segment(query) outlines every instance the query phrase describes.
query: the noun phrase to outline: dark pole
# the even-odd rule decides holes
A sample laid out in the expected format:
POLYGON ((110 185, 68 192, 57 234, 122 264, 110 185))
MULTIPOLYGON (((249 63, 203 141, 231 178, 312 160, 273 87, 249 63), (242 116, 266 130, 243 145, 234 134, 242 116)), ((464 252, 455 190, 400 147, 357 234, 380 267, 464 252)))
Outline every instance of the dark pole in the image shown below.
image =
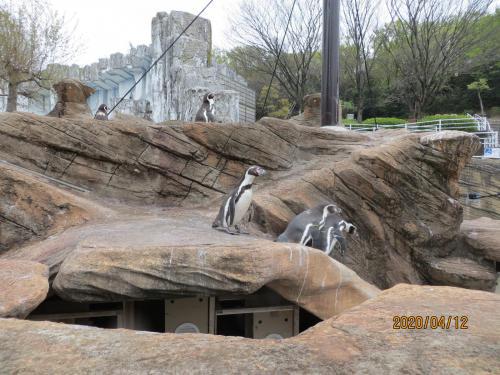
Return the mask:
POLYGON ((339 121, 339 28, 340 0, 323 0, 323 37, 322 60, 321 100, 321 126, 338 125, 339 121))

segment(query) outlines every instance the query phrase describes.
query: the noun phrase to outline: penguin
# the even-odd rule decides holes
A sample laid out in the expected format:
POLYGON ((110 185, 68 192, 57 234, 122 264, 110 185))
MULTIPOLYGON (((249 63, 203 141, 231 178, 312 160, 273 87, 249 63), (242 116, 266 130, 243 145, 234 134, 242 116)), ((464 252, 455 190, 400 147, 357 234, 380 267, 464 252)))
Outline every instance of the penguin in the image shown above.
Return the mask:
POLYGON ((305 245, 311 242, 314 236, 319 236, 314 231, 320 231, 323 227, 328 216, 333 214, 340 213, 341 209, 333 203, 328 204, 321 204, 296 215, 288 225, 285 231, 277 238, 276 242, 290 242, 305 245))
POLYGON ((347 242, 344 233, 349 234, 355 234, 356 228, 353 224, 346 221, 336 214, 331 214, 326 218, 324 226, 319 230, 311 232, 312 247, 319 249, 324 251, 326 255, 330 255, 338 243, 340 246, 340 253, 343 258, 347 246, 347 242))
POLYGON ((212 228, 221 228, 231 234, 237 234, 241 233, 240 227, 238 225, 245 215, 249 208, 252 200, 252 185, 255 177, 266 175, 266 170, 259 166, 251 166, 246 171, 236 186, 224 200, 220 208, 219 212, 212 225, 212 228), (231 227, 235 228, 236 232, 231 231, 231 227))
POLYGON ((204 95, 202 104, 200 108, 197 112, 195 118, 195 122, 215 122, 214 93, 208 93, 204 95))
POLYGON ((65 103, 61 101, 58 101, 55 105, 53 109, 47 114, 47 116, 56 117, 60 118, 64 116, 65 112, 65 103))
POLYGON ((101 120, 108 120, 108 110, 109 110, 106 104, 101 104, 98 109, 94 117, 94 119, 101 120))

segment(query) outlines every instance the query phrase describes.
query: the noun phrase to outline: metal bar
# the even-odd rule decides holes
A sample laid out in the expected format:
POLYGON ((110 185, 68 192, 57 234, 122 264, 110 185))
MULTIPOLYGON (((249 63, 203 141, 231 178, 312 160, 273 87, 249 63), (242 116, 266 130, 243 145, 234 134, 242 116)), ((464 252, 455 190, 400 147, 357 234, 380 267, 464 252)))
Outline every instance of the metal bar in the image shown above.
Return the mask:
POLYGON ((216 324, 217 320, 216 317, 215 304, 216 302, 215 297, 209 297, 209 314, 208 329, 208 333, 211 334, 216 334, 216 324))
POLYGON ((110 316, 117 316, 122 314, 122 310, 107 310, 103 311, 91 311, 87 312, 67 313, 42 314, 29 315, 28 319, 37 321, 46 320, 72 319, 79 318, 107 317, 110 316))
POLYGON ((339 28, 340 0, 323 0, 323 32, 322 65, 321 94, 321 101, 320 105, 321 117, 321 126, 325 126, 338 125, 339 121, 339 28))
POLYGON ((135 325, 135 302, 133 301, 124 301, 123 304, 123 316, 124 314, 123 320, 124 328, 133 329, 134 329, 135 325))
POLYGON ((246 314, 266 312, 283 311, 289 311, 294 309, 296 307, 293 305, 287 305, 283 306, 258 307, 238 308, 217 310, 216 313, 217 316, 228 315, 246 314))
POLYGON ((300 319, 299 321, 300 315, 300 309, 298 306, 294 306, 293 315, 293 335, 295 336, 299 334, 300 332, 300 319))

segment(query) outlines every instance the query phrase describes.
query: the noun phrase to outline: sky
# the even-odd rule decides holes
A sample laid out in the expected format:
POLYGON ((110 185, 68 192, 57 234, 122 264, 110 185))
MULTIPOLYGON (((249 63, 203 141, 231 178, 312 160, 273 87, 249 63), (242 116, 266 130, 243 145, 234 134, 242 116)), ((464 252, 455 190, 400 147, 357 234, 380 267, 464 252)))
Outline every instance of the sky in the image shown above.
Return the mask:
MULTIPOLYGON (((69 62, 83 65, 95 62, 100 58, 107 57, 112 53, 118 52, 127 53, 130 45, 144 44, 149 45, 151 41, 151 20, 157 12, 174 10, 185 11, 196 14, 205 6, 208 0, 133 0, 91 0, 79 1, 57 0, 48 0, 57 11, 65 15, 76 28, 75 34, 82 46, 75 55, 73 61, 69 62)), ((239 3, 244 0, 214 0, 202 16, 209 19, 212 24, 212 38, 214 47, 225 48, 231 47, 228 39, 230 23, 228 15, 237 11, 239 3)), ((500 0, 494 0, 491 8, 500 7, 500 0)))
MULTIPOLYGON (((76 34, 82 46, 72 62, 83 65, 92 63, 115 52, 127 53, 131 44, 135 46, 139 44, 149 45, 151 41, 151 20, 157 12, 177 10, 196 14, 207 4, 208 0, 133 0, 91 0, 79 1, 57 0, 48 0, 58 12, 65 15, 72 25, 76 24, 76 34)), ((214 0, 201 17, 210 19, 212 25, 213 45, 219 47, 227 47, 228 40, 227 35, 229 24, 227 16, 238 8, 239 0, 214 0)))

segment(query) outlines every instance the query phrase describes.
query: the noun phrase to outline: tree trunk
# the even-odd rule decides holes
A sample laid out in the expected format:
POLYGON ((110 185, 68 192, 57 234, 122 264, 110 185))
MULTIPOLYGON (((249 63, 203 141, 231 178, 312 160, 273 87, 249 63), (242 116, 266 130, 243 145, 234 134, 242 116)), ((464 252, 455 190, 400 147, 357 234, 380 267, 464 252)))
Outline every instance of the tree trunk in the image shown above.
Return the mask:
POLYGON ((361 123, 363 119, 363 105, 360 103, 358 103, 357 108, 357 112, 356 119, 358 123, 361 123))
POLYGON ((9 82, 8 87, 8 93, 7 106, 6 111, 9 112, 15 112, 17 109, 17 99, 18 95, 17 88, 18 84, 16 83, 9 82))
POLYGON ((418 121, 421 117, 421 106, 419 101, 418 100, 413 103, 413 116, 415 119, 415 121, 418 121))
POLYGON ((480 90, 478 90, 478 95, 480 107, 481 116, 484 116, 484 109, 482 99, 480 94, 480 90))

